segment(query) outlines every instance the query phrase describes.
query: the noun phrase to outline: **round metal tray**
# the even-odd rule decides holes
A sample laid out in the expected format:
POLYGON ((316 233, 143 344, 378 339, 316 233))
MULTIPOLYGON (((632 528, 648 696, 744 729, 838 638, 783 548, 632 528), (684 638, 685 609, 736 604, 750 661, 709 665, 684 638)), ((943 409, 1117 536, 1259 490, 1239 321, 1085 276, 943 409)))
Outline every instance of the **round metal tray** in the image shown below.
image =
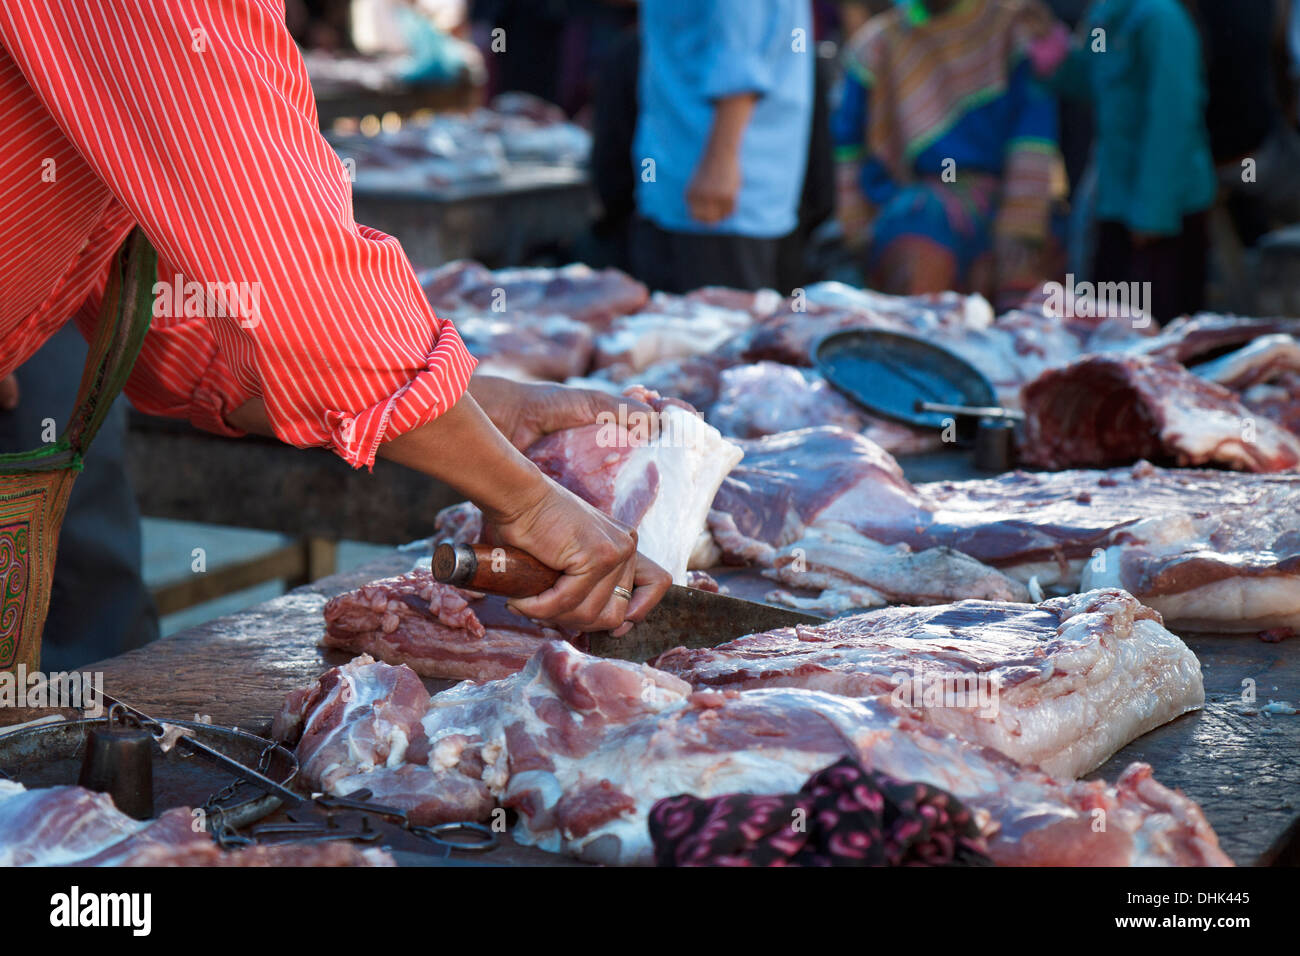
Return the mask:
POLYGON ((831 333, 816 343, 812 355, 818 371, 837 389, 875 415, 916 427, 943 428, 949 414, 916 410, 917 401, 966 406, 998 406, 997 394, 986 377, 966 360, 934 342, 903 333, 874 329, 852 329, 831 333))
MULTIPOLYGON (((106 727, 106 718, 46 724, 0 734, 0 771, 30 789, 78 784, 87 737, 91 729, 106 727)), ((175 747, 165 753, 153 742, 153 799, 155 816, 172 807, 199 807, 235 778, 199 757, 183 755, 175 747)), ((168 720, 172 724, 190 731, 193 738, 246 765, 255 768, 269 741, 233 728, 181 720, 168 720)), ((242 827, 267 815, 280 806, 280 799, 263 793, 251 784, 242 784, 232 796, 216 805, 223 809, 222 818, 229 827, 242 827)), ((298 772, 298 761, 292 752, 277 744, 270 756, 266 776, 286 786, 298 772)))

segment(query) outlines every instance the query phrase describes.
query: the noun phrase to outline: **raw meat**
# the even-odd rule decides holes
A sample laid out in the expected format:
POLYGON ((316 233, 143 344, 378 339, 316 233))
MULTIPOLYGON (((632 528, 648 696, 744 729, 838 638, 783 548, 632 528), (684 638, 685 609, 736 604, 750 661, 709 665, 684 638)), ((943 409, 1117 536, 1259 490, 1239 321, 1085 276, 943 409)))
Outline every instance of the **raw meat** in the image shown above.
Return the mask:
POLYGON ((818 598, 780 597, 805 609, 830 613, 892 601, 922 603, 983 595, 995 599, 1024 599, 1018 583, 1070 593, 1082 587, 1121 586, 1160 611, 1172 628, 1244 633, 1300 624, 1300 478, 1158 468, 1144 462, 1129 468, 1038 473, 1018 471, 990 479, 910 485, 891 456, 861 437, 828 427, 781 434, 743 443, 745 458, 720 486, 708 523, 725 561, 763 566, 789 587, 826 588, 818 598))
POLYGON ((925 520, 925 502, 905 479, 896 461, 873 441, 842 429, 828 426, 791 431, 739 443, 745 456, 720 485, 709 515, 709 528, 727 560, 733 563, 753 563, 771 567, 778 549, 796 541, 814 521, 841 521, 852 525, 866 515, 887 526, 904 526, 925 520))
MULTIPOLYGON (((897 779, 921 781, 948 790, 978 812, 995 862, 1023 864, 1162 865, 1230 865, 1195 803, 1157 784, 1145 764, 1130 765, 1113 788, 1103 782, 1063 783, 896 711, 880 700, 856 699, 796 688, 693 692, 686 682, 649 666, 592 658, 556 641, 541 649, 525 670, 510 678, 478 685, 462 684, 433 698, 422 722, 421 750, 406 749, 413 780, 427 787, 417 818, 450 818, 496 802, 517 812, 516 840, 598 863, 649 863, 653 857, 645 817, 656 800, 684 792, 706 797, 730 792, 783 793, 797 789, 811 773, 847 755, 897 779), (1099 809, 1105 813, 1105 829, 1093 827, 1099 809), (481 805, 465 797, 489 793, 481 805)), ((392 756, 382 762, 363 745, 354 770, 335 766, 325 789, 342 793, 367 785, 379 800, 391 801, 392 756)), ((322 685, 352 684, 356 698, 376 697, 361 684, 394 685, 390 667, 361 659, 322 678, 322 685)), ((339 704, 329 698, 306 715, 307 727, 315 726, 320 711, 340 722, 339 704)), ((305 769, 321 766, 306 736, 297 748, 305 769)), ((352 724, 367 724, 363 707, 352 724)), ((409 788, 397 794, 413 804, 409 788)))
POLYGON ((1263 484, 1245 505, 1222 499, 1205 512, 1146 517, 1113 533, 1104 555, 1083 565, 1080 587, 1122 586, 1185 629, 1219 632, 1263 632, 1281 628, 1300 629, 1300 482, 1263 484))
POLYGON ((1274 334, 1260 337, 1248 345, 1211 361, 1192 367, 1191 372, 1238 392, 1253 386, 1271 381, 1286 372, 1300 372, 1300 342, 1292 335, 1274 334))
POLYGON ((922 605, 938 604, 967 597, 1001 601, 1025 601, 1031 596, 1025 585, 967 555, 943 545, 918 551, 903 543, 884 544, 865 536, 843 522, 822 520, 807 528, 802 536, 779 551, 765 574, 790 587, 824 589, 817 599, 798 599, 779 591, 770 597, 808 611, 836 614, 850 608, 874 607, 896 602, 922 605))
POLYGON ((1300 464, 1300 437, 1250 413, 1229 390, 1199 378, 1173 362, 1142 357, 1093 355, 1060 369, 1050 370, 1026 386, 1021 396, 1027 419, 1020 453, 1025 462, 1053 469, 1083 466, 1107 466, 1142 459, 1186 465, 1214 464, 1245 471, 1272 472, 1295 470, 1300 464))
MULTIPOLYGON (((627 393, 659 410, 661 423, 656 436, 633 421, 596 424, 554 433, 538 441, 526 453, 545 473, 592 504, 638 530, 638 550, 670 572, 678 584, 685 583, 687 569, 713 566, 716 553, 705 520, 719 483, 744 453, 680 402, 664 399, 644 389, 634 388, 627 393)), ((468 502, 446 508, 436 516, 434 541, 479 542, 482 532, 482 515, 478 508, 468 502)), ((386 660, 391 657, 371 651, 386 660)))
POLYGON ((721 373, 718 397, 708 418, 725 436, 749 439, 819 425, 835 426, 858 433, 867 425, 867 415, 832 387, 815 371, 767 361, 728 368, 721 373))
POLYGON ((721 383, 721 373, 733 364, 732 360, 716 355, 705 355, 656 363, 638 372, 621 374, 619 380, 629 385, 634 384, 669 398, 681 400, 707 415, 717 398, 721 383))
POLYGON ((1273 383, 1256 385, 1245 390, 1241 396, 1243 404, 1251 410, 1279 424, 1296 434, 1300 435, 1300 372, 1282 372, 1273 383))
POLYGON ((657 435, 638 421, 596 423, 547 435, 530 448, 527 454, 545 473, 606 513, 638 530, 638 550, 672 574, 675 582, 684 585, 691 554, 705 525, 710 505, 723 478, 742 457, 742 451, 690 409, 642 390, 633 389, 630 396, 649 402, 659 412, 657 435))
POLYGON ((471 353, 479 360, 477 372, 502 376, 518 381, 561 381, 584 373, 590 364, 594 347, 594 335, 587 325, 561 315, 541 316, 513 312, 508 319, 473 315, 461 315, 450 309, 440 317, 451 319, 471 353))
POLYGON ((1036 605, 973 600, 927 609, 895 607, 836 620, 817 627, 785 628, 706 649, 675 648, 653 663, 700 689, 799 687, 853 697, 883 697, 914 719, 1062 778, 1076 778, 1098 766, 1132 740, 1205 702, 1199 662, 1183 642, 1163 628, 1160 616, 1121 590, 1097 590, 1036 605))
POLYGON ((476 310, 481 313, 563 315, 599 329, 605 329, 615 317, 637 311, 647 302, 648 292, 645 286, 618 270, 608 269, 597 272, 584 265, 574 264, 557 269, 531 268, 505 269, 491 272, 478 263, 462 260, 446 264, 433 272, 421 276, 421 284, 435 310, 476 310))
POLYGON ((981 296, 965 296, 954 292, 909 297, 887 295, 834 282, 823 282, 810 286, 803 297, 793 297, 761 321, 748 337, 742 356, 748 361, 771 360, 792 365, 807 366, 812 364, 811 351, 818 340, 831 332, 855 328, 878 328, 915 334, 932 334, 936 331, 986 327, 993 322, 993 311, 981 296))
POLYGON ((189 808, 172 808, 150 821, 136 821, 117 809, 110 796, 72 785, 28 790, 13 781, 0 780, 0 866, 317 866, 394 865, 391 856, 376 849, 362 850, 352 845, 252 847, 235 852, 222 851, 205 831, 193 829, 193 816, 189 808))
POLYGON ((1295 320, 1241 317, 1208 313, 1201 313, 1194 316, 1178 318, 1163 327, 1157 335, 1134 344, 1129 351, 1161 358, 1187 365, 1206 360, 1249 343, 1262 336, 1294 330, 1295 320))
POLYGON ((905 455, 932 451, 942 446, 940 431, 915 429, 870 415, 839 393, 816 371, 765 361, 730 368, 721 372, 717 399, 707 417, 724 435, 741 438, 751 438, 816 426, 834 426, 861 433, 891 453, 905 455))
POLYGON ((326 632, 321 646, 367 655, 392 664, 406 664, 423 677, 490 680, 517 672, 529 659, 544 640, 567 638, 563 632, 543 626, 508 610, 504 598, 478 595, 436 582, 429 570, 415 570, 405 575, 381 580, 333 598, 324 609, 326 632))
POLYGON ((597 368, 618 365, 629 371, 624 374, 634 374, 656 363, 713 353, 725 343, 752 325, 754 319, 749 312, 715 305, 699 300, 656 293, 645 308, 634 314, 616 318, 596 340, 595 364, 597 368))

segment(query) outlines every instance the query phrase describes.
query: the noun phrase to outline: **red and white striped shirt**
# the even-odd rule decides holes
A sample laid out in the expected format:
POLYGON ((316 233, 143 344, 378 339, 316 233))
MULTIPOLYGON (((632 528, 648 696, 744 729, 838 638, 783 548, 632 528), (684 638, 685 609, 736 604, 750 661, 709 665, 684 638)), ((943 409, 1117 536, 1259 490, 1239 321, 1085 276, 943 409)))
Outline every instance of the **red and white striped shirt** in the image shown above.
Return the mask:
POLYGON ((155 308, 155 318, 126 390, 137 409, 182 418, 211 431, 235 436, 224 415, 260 395, 278 437, 297 446, 328 445, 353 466, 370 466, 380 442, 438 417, 462 395, 475 364, 451 324, 435 317, 397 240, 353 221, 350 184, 343 164, 318 132, 315 103, 301 57, 284 25, 283 3, 270 0, 23 0, 0 8, 0 377, 15 369, 70 317, 86 330, 94 324, 112 256, 137 223, 159 251, 159 282, 237 283, 256 294, 256 322, 245 313, 185 316, 183 308, 155 308))

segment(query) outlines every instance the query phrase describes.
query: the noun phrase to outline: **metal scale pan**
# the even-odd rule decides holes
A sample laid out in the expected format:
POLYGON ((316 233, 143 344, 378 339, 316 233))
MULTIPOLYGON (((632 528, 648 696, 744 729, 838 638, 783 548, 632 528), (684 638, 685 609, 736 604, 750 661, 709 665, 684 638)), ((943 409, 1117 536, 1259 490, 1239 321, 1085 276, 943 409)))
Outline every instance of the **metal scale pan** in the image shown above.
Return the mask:
MULTIPOLYGON (((43 724, 0 734, 0 772, 30 789, 78 784, 89 731, 107 726, 106 718, 43 724)), ((200 758, 183 755, 175 747, 165 753, 153 742, 153 796, 155 816, 172 807, 201 807, 234 778, 200 758)), ((270 741, 233 728, 180 720, 166 722, 186 730, 196 739, 249 766, 256 767, 270 741)), ((215 805, 223 809, 222 820, 229 827, 243 827, 277 810, 281 801, 248 785, 237 788, 231 797, 215 805)), ((269 754, 266 775, 276 782, 288 785, 298 772, 296 755, 278 744, 269 754)))

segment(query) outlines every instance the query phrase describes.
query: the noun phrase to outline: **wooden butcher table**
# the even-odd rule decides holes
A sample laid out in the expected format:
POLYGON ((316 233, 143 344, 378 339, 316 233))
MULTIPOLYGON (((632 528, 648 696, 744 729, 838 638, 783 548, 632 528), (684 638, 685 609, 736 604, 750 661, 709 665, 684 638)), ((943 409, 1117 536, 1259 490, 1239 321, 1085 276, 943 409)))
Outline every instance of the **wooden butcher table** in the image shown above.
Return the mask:
MULTIPOLYGON (((1300 704, 1300 639, 1268 644, 1250 636, 1222 637, 1186 637, 1186 641, 1201 660, 1207 693, 1206 709, 1180 718, 1131 743, 1098 772, 1111 781, 1130 760, 1148 761, 1163 784, 1180 789, 1197 801, 1218 833, 1224 850, 1239 864, 1300 864, 1300 717, 1261 712, 1270 699, 1300 704), (1253 687, 1255 704, 1243 703, 1243 692, 1253 687)), ((329 597, 379 578, 410 570, 414 557, 394 551, 390 556, 351 572, 332 576, 241 613, 210 622, 87 668, 104 672, 105 690, 159 717, 191 718, 195 713, 208 715, 216 722, 266 734, 270 719, 288 692, 308 685, 329 667, 346 662, 349 656, 317 647, 323 628, 321 609, 329 597)), ((527 865, 560 865, 571 861, 508 841, 481 862, 527 865)), ((432 692, 446 688, 452 681, 426 681, 432 692)), ((741 580, 727 581, 737 593, 745 591, 741 580)), ((762 592, 758 584, 744 597, 762 592)))

